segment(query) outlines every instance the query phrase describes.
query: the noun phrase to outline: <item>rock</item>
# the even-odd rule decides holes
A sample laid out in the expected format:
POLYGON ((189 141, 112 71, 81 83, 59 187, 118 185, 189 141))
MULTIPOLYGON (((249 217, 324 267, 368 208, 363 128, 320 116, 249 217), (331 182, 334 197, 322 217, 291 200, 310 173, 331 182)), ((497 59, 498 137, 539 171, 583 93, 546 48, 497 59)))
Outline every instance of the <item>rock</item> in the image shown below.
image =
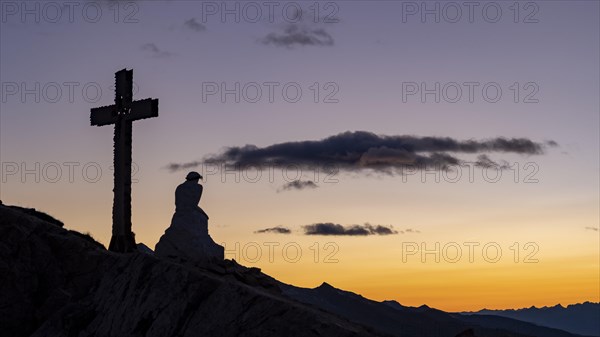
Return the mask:
POLYGON ((102 244, 98 242, 92 237, 90 233, 81 233, 73 230, 69 230, 69 234, 70 233, 83 239, 95 245, 99 248, 104 249, 106 249, 102 244))
POLYGON ((218 336, 222 337, 281 336, 298 337, 337 336, 342 337, 361 336, 368 337, 380 335, 352 322, 281 296, 260 286, 260 282, 269 283, 269 277, 254 269, 242 267, 228 260, 217 262, 219 273, 189 265, 158 258, 148 254, 118 254, 105 250, 85 239, 55 225, 18 210, 0 206, 0 319, 1 335, 16 337, 26 336, 81 337, 101 336, 106 337, 138 336, 151 337, 167 337, 218 336), (228 270, 233 270, 236 276, 230 279, 228 270))
POLYGON ((208 218, 203 212, 193 211, 176 211, 172 219, 170 226, 161 237, 155 248, 155 256, 162 257, 172 258, 199 263, 208 263, 224 259, 224 248, 214 242, 208 233, 208 218))
MULTIPOLYGON (((43 212, 38 211, 34 208, 27 208, 16 206, 6 206, 11 208, 22 212, 33 216, 39 219, 55 225, 59 227, 63 227, 64 226, 63 222, 43 212)), ((0 205, 4 205, 1 203, 0 201, 0 205)))
POLYGON ((456 337, 476 337, 474 332, 473 329, 468 329, 464 331, 455 336, 456 337))
POLYGON ((154 251, 148 247, 148 246, 143 243, 137 243, 137 250, 140 252, 145 253, 150 255, 154 255, 154 251))

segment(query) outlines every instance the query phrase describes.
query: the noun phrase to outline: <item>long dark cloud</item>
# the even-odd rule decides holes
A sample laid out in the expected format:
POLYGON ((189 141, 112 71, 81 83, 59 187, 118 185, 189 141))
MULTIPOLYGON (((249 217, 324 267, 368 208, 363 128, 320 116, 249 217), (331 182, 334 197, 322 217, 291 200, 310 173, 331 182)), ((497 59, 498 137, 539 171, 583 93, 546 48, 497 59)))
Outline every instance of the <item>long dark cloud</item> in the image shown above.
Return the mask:
POLYGON ((313 182, 314 181, 308 180, 305 181, 301 180, 295 180, 285 184, 278 190, 279 192, 283 191, 298 190, 309 189, 313 189, 318 188, 318 185, 313 182))
POLYGON ((290 48, 296 46, 331 46, 335 43, 333 38, 324 28, 307 27, 303 25, 295 24, 289 24, 280 32, 272 32, 260 40, 260 42, 267 45, 271 44, 277 46, 290 48))
POLYGON ((290 234, 291 232, 291 230, 285 227, 279 226, 275 227, 274 227, 262 229, 256 231, 253 233, 259 233, 257 234, 264 233, 269 233, 286 234, 290 234))
POLYGON ((398 234, 398 232, 391 227, 379 225, 373 225, 366 223, 363 225, 356 225, 344 226, 339 224, 329 223, 317 223, 309 225, 303 226, 304 232, 307 235, 327 235, 350 236, 384 235, 398 234))
POLYGON ((311 140, 279 143, 264 147, 252 145, 229 147, 220 153, 206 157, 202 161, 169 164, 167 168, 173 171, 195 167, 202 163, 231 165, 240 167, 249 166, 262 166, 285 167, 292 165, 312 168, 330 166, 340 170, 349 171, 371 170, 388 174, 399 173, 408 166, 418 169, 435 168, 442 170, 446 169, 451 165, 458 165, 468 162, 456 156, 460 154, 473 154, 478 156, 474 162, 476 166, 504 168, 504 164, 499 164, 488 157, 487 153, 493 152, 532 155, 542 154, 547 146, 557 146, 553 140, 545 143, 535 142, 526 138, 504 138, 500 137, 482 140, 458 140, 448 137, 424 137, 405 135, 386 136, 364 131, 352 132, 348 131, 319 140, 311 140))
POLYGON ((595 227, 591 227, 587 226, 589 227, 585 227, 586 230, 599 231, 599 228, 595 227))

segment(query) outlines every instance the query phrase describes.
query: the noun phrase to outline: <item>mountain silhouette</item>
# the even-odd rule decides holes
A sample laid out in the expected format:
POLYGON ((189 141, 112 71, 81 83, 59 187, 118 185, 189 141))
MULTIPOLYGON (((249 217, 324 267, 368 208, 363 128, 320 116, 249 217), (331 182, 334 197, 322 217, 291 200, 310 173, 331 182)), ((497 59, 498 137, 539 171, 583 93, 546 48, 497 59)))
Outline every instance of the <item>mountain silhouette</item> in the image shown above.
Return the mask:
POLYGON ((485 309, 477 312, 470 312, 465 314, 479 314, 472 317, 471 322, 480 321, 487 318, 488 315, 492 315, 505 317, 563 330, 578 334, 590 336, 600 336, 600 303, 585 302, 585 303, 569 305, 566 308, 559 304, 555 306, 538 308, 534 307, 520 309, 498 310, 489 310, 485 309))
POLYGON ((464 319, 458 314, 451 314, 424 306, 418 308, 404 307, 397 303, 372 301, 354 293, 337 289, 326 283, 314 289, 299 288, 282 283, 254 268, 248 268, 229 260, 203 265, 154 257, 148 248, 128 254, 115 253, 107 250, 90 236, 64 229, 61 222, 39 211, 0 204, 0 269, 2 276, 0 291, 0 316, 1 336, 149 336, 310 336, 501 337, 572 337, 576 335, 521 322, 514 331, 507 325, 464 319))
POLYGON ((313 289, 295 287, 287 284, 282 287, 283 293, 301 302, 314 305, 322 309, 339 315, 350 320, 394 336, 472 336, 532 336, 555 337, 571 337, 575 335, 564 331, 545 327, 512 319, 494 316, 488 316, 488 320, 478 320, 471 316, 463 316, 459 314, 452 314, 423 305, 419 307, 413 307, 403 306, 395 301, 387 301, 379 302, 371 300, 357 294, 336 288, 327 283, 324 283, 318 287, 313 289), (494 321, 493 317, 502 322, 494 321))
POLYGON ((231 261, 205 269, 161 259, 145 253, 120 254, 111 252, 86 238, 76 235, 54 224, 15 208, 0 205, 0 254, 2 281, 0 292, 0 335, 13 337, 26 336, 158 336, 162 337, 177 336, 381 336, 359 325, 281 296, 275 282, 255 268, 245 268, 231 261))

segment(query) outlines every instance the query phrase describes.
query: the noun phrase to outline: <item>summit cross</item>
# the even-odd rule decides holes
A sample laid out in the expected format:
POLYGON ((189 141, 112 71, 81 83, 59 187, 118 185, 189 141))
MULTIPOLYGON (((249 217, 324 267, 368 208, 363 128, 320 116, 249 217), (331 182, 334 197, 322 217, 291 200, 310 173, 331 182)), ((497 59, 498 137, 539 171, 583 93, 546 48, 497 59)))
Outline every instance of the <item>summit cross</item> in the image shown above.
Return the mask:
POLYGON ((101 126, 114 124, 114 195, 112 215, 112 235, 108 250, 122 253, 136 251, 136 245, 131 222, 131 181, 132 159, 132 121, 149 118, 158 117, 158 99, 146 99, 133 101, 133 70, 123 69, 115 73, 115 104, 91 109, 90 121, 92 126, 101 126))

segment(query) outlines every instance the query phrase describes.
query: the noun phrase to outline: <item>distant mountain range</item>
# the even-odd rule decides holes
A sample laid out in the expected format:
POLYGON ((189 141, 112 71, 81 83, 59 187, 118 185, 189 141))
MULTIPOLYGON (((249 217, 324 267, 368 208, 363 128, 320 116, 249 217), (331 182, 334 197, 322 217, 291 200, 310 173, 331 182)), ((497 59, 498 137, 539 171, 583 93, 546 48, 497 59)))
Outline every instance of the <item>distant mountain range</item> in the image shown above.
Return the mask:
MULTIPOLYGON (((148 337, 202 336, 236 337, 240 336, 337 337, 577 337, 573 333, 496 315, 448 313, 425 306, 416 308, 404 306, 394 301, 376 302, 354 293, 338 289, 326 283, 312 289, 284 284, 263 273, 257 268, 247 268, 231 260, 217 261, 211 264, 199 264, 188 261, 156 258, 150 249, 128 254, 116 254, 107 250, 90 236, 62 228, 63 223, 37 210, 4 205, 0 205, 0 335, 5 336, 63 337, 74 336, 125 336, 148 337)), ((571 325, 588 326, 595 320, 584 309, 578 317, 572 316, 571 325)))
POLYGON ((485 316, 491 315, 514 319, 539 325, 559 329, 577 334, 589 336, 600 336, 600 303, 585 302, 585 303, 569 305, 565 308, 561 304, 551 307, 545 307, 539 308, 533 307, 520 309, 498 310, 490 310, 486 309, 476 312, 467 312, 462 314, 472 317, 468 319, 472 322, 479 322, 482 320, 490 320, 490 318, 485 316))
POLYGON ((322 285, 316 288, 301 288, 289 285, 282 285, 283 294, 301 302, 313 305, 322 309, 336 314, 349 320, 394 336, 425 336, 429 337, 454 336, 487 336, 491 337, 522 336, 555 337, 572 337, 577 335, 564 331, 504 317, 481 315, 468 315, 454 314, 431 308, 425 305, 418 307, 412 307, 404 306, 395 301, 387 301, 379 302, 368 299, 354 293, 338 289, 324 282, 322 285))

